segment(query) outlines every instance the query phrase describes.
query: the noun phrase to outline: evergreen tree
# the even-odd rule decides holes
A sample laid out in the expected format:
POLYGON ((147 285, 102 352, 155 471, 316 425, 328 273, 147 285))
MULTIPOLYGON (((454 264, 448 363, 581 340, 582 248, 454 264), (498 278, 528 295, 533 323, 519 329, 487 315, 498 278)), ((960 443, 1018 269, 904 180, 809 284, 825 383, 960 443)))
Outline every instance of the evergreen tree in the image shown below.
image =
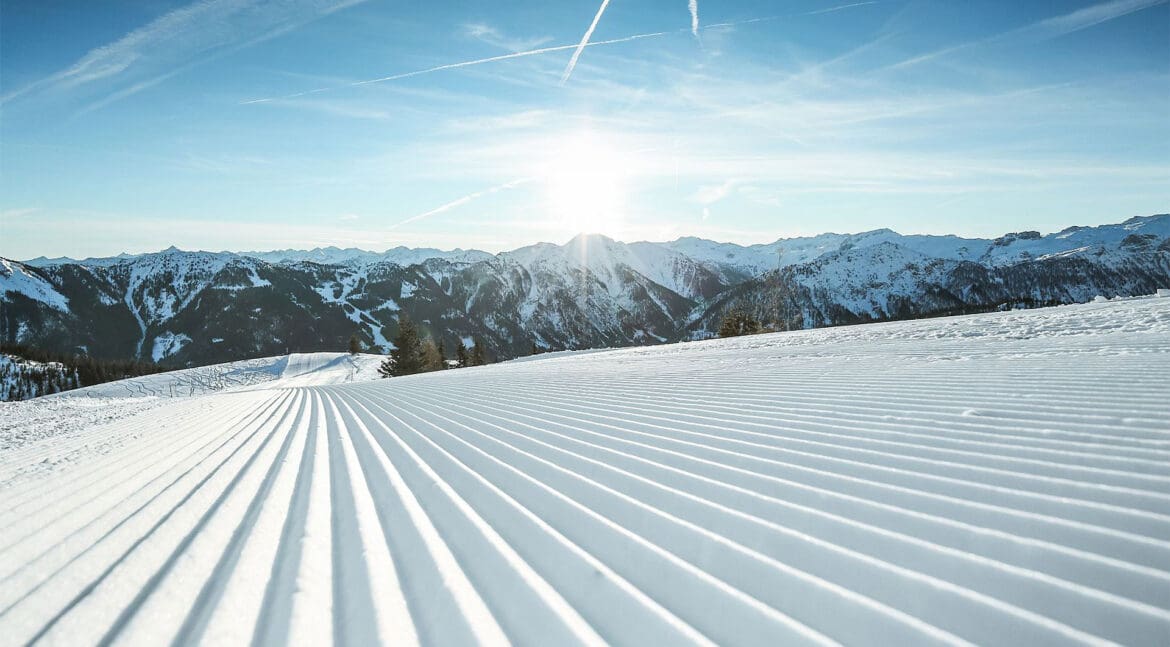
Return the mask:
POLYGON ((360 353, 362 349, 362 345, 356 333, 353 333, 349 339, 348 346, 348 350, 349 354, 354 355, 360 353))
POLYGON ((720 337, 730 337, 754 334, 761 332, 761 327, 758 321, 740 309, 734 309, 727 313, 721 322, 718 333, 720 337))
POLYGON ((379 368, 379 373, 384 377, 400 376, 414 374, 424 370, 422 356, 422 347, 416 327, 407 316, 401 315, 399 322, 399 331, 393 341, 395 348, 390 352, 390 356, 379 368))
POLYGON ((470 366, 481 366, 487 363, 483 347, 478 338, 473 338, 473 346, 471 351, 470 366))
POLYGON ((463 368, 469 366, 469 359, 466 347, 461 339, 460 339, 456 348, 456 352, 457 368, 463 368))
POLYGON ((430 371, 441 370, 443 361, 442 357, 436 345, 429 337, 422 345, 421 349, 422 371, 430 371))
POLYGON ((531 355, 536 355, 540 352, 536 342, 532 341, 531 355))
POLYGON ((440 369, 446 369, 448 368, 445 348, 443 340, 440 338, 437 345, 437 351, 439 355, 440 361, 440 369))

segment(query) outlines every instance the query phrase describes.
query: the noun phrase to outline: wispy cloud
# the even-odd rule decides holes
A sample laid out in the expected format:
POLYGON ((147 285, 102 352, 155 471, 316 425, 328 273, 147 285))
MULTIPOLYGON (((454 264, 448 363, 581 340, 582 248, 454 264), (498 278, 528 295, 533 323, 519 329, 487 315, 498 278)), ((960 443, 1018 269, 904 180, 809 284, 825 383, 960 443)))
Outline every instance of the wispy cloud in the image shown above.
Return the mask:
POLYGON ((593 20, 580 41, 563 73, 560 81, 562 85, 567 82, 576 66, 582 52, 589 43, 591 37, 607 7, 610 0, 603 0, 593 20))
POLYGON ((13 220, 27 217, 42 211, 42 209, 34 207, 28 207, 24 208, 16 208, 0 210, 0 221, 7 220, 13 220))
POLYGON ((1063 35, 1084 29, 1142 10, 1158 5, 1164 4, 1169 0, 1113 0, 1088 7, 1063 15, 1043 20, 1033 25, 1035 29, 1048 32, 1054 35, 1063 35))
MULTIPOLYGON (((1063 150, 1044 139, 1100 121, 1103 89, 1092 82, 1020 84, 1002 79, 991 87, 919 87, 914 94, 872 78, 868 66, 840 66, 809 78, 743 61, 733 73, 695 67, 684 57, 671 58, 673 66, 654 62, 663 84, 648 88, 635 60, 646 61, 645 52, 626 58, 621 51, 604 79, 577 77, 573 99, 588 107, 603 98, 627 106, 636 94, 641 109, 598 115, 589 110, 558 109, 547 119, 517 111, 505 115, 522 115, 524 130, 503 132, 491 126, 450 132, 449 140, 410 151, 409 157, 431 159, 444 175, 476 176, 485 186, 503 179, 540 173, 536 165, 567 135, 588 127, 616 143, 626 166, 637 170, 630 175, 631 196, 655 195, 654 199, 631 198, 631 213, 661 209, 698 217, 705 206, 715 219, 725 215, 810 207, 813 195, 876 196, 890 204, 906 195, 950 195, 957 191, 1018 191, 1040 178, 1050 187, 1069 186, 1100 171, 1100 159, 1084 149, 1063 150), (984 139, 976 146, 963 145, 974 127, 984 139), (664 208, 663 200, 678 200, 664 208)), ((1167 84, 1164 76, 1143 77, 1132 84, 1148 89, 1130 103, 1109 106, 1115 114, 1126 114, 1131 122, 1109 126, 1119 133, 1158 120, 1158 104, 1146 100, 1167 84)), ((1144 189, 1166 171, 1165 163, 1122 164, 1093 182, 1131 184, 1144 189)))
POLYGON ((714 204, 726 198, 739 181, 732 179, 726 181, 719 185, 702 185, 693 197, 693 200, 706 207, 714 204))
POLYGON ((473 193, 448 202, 435 208, 390 225, 387 229, 394 230, 406 225, 417 222, 462 206, 486 196, 516 188, 530 182, 532 178, 521 178, 473 193))
POLYGON ((995 35, 946 47, 901 61, 889 67, 889 69, 902 69, 945 57, 958 52, 989 44, 1021 40, 1054 38, 1072 33, 1152 7, 1165 4, 1170 0, 1110 0, 1065 14, 1045 19, 995 35))
POLYGON ((697 38, 699 37, 699 30, 700 26, 697 0, 688 0, 688 7, 691 18, 691 34, 697 38))
POLYGON ((537 129, 544 126, 556 117, 557 113, 542 108, 532 110, 524 110, 503 115, 487 116, 478 116, 455 119, 448 123, 448 127, 453 131, 478 133, 483 132, 500 132, 537 129))
POLYGON ((192 65, 186 65, 181 67, 138 82, 108 94, 101 98, 88 104, 78 112, 82 114, 95 111, 122 100, 165 81, 189 69, 192 65))
POLYGON ((210 60, 219 55, 278 36, 320 17, 366 0, 292 0, 276 3, 253 0, 201 0, 165 14, 112 42, 89 51, 70 66, 1 97, 0 104, 35 93, 84 89, 92 91, 108 90, 111 85, 118 89, 94 105, 100 106, 156 84, 180 71, 210 60))
POLYGON ((268 103, 273 106, 302 109, 337 117, 370 120, 386 120, 392 117, 394 113, 380 107, 374 107, 355 102, 344 101, 293 99, 276 99, 268 103))
POLYGON ((548 43, 553 38, 548 36, 529 38, 517 38, 507 36, 497 28, 484 24, 468 24, 463 27, 465 34, 469 37, 489 45, 513 52, 520 52, 538 48, 548 43))

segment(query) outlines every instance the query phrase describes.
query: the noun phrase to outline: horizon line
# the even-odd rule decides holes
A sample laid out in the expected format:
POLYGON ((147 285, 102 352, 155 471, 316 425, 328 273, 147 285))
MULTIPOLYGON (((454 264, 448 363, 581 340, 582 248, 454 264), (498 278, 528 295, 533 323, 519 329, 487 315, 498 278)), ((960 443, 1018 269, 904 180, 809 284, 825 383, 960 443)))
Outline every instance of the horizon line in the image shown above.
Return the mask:
MULTIPOLYGON (((356 247, 340 247, 332 245, 300 249, 290 247, 281 249, 236 251, 230 250, 183 249, 174 244, 160 250, 133 253, 124 251, 106 256, 90 256, 80 259, 68 256, 49 257, 43 254, 34 258, 18 259, 0 254, 0 258, 21 263, 37 261, 70 261, 78 263, 162 254, 168 252, 197 253, 249 257, 254 254, 273 254, 283 252, 309 252, 330 250, 359 252, 374 255, 384 255, 397 250, 415 251, 430 250, 445 254, 478 252, 492 256, 498 256, 537 246, 548 245, 564 248, 580 238, 599 237, 614 242, 629 245, 641 243, 663 245, 691 239, 723 245, 731 245, 745 249, 773 245, 787 241, 812 239, 824 236, 857 236, 887 231, 902 236, 921 236, 941 238, 951 237, 974 241, 992 241, 1000 237, 1033 230, 1022 230, 1004 233, 994 238, 973 237, 969 238, 955 234, 902 233, 887 226, 862 231, 842 233, 827 231, 812 235, 781 237, 769 242, 746 244, 723 241, 691 235, 683 235, 671 240, 623 240, 598 232, 579 232, 561 244, 549 241, 540 241, 497 252, 491 252, 473 247, 445 249, 434 247, 412 247, 401 245, 377 251, 356 247)), ((1111 222, 1094 225, 1068 225, 1062 229, 1048 232, 1040 232, 1043 237, 1075 229, 1096 228, 1122 225, 1134 220, 1164 217, 1170 217, 1170 211, 1134 216, 1118 222, 1111 222)))

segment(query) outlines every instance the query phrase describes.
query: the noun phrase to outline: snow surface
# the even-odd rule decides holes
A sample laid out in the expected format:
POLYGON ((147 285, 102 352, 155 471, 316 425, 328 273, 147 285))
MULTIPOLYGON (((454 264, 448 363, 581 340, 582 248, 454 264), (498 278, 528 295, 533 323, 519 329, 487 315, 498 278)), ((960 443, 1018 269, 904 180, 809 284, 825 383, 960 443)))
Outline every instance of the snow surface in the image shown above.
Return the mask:
MULTIPOLYGON (((240 361, 138 377, 77 389, 21 402, 0 402, 0 451, 6 452, 53 436, 84 435, 93 427, 125 418, 181 400, 215 393, 248 390, 281 379, 284 386, 328 384, 378 379, 377 368, 385 358, 376 354, 304 353, 240 361)), ((106 452, 111 447, 100 443, 92 446, 106 452)), ((36 468, 51 467, 52 461, 47 461, 36 468)), ((0 455, 0 464, 5 464, 8 456, 0 455)))
POLYGON ((149 412, 0 452, 0 642, 171 644, 601 644, 985 644, 1170 644, 1170 299, 1149 298, 952 318, 879 324, 590 353, 563 353, 489 366, 360 383, 309 384, 314 371, 339 360, 298 357, 254 368, 272 378, 245 388, 167 400, 149 412))

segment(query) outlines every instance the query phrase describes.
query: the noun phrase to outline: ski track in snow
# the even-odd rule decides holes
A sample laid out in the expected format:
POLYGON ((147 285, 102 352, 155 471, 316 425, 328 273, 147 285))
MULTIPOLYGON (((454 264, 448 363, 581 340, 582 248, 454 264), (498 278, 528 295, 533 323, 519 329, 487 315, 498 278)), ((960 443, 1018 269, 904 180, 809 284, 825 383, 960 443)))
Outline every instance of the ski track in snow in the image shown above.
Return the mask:
POLYGON ((322 354, 256 364, 273 374, 226 391, 157 401, 150 410, 0 452, 0 644, 602 644, 985 644, 1170 644, 1170 299, 1153 298, 1022 312, 864 326, 541 358, 390 380, 363 381, 354 362, 322 354))

